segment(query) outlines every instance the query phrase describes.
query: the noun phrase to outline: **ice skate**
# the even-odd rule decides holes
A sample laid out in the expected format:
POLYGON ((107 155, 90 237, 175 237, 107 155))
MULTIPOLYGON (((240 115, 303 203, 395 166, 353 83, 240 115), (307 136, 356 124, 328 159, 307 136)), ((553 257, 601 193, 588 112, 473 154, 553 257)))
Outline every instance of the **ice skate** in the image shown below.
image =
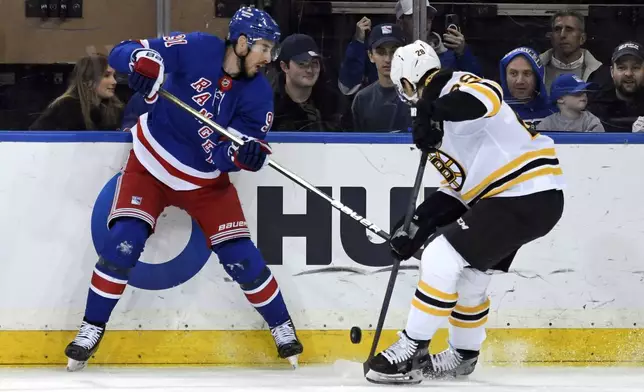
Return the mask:
POLYGON ((405 331, 398 333, 399 339, 398 341, 377 355, 368 362, 369 370, 366 376, 368 381, 379 384, 419 384, 423 379, 423 369, 429 365, 430 358, 428 352, 429 341, 420 341, 414 340, 408 337, 405 331))
POLYGON ((437 354, 431 356, 431 362, 423 371, 423 377, 426 379, 441 379, 462 377, 470 375, 474 370, 478 360, 479 352, 477 351, 455 349, 451 347, 437 354))
POLYGON ((295 329, 291 320, 290 319, 278 326, 270 329, 270 331, 275 341, 278 351, 279 358, 287 359, 295 370, 298 366, 298 357, 303 351, 303 347, 297 337, 295 329))
POLYGON ((65 349, 65 354, 68 358, 67 370, 72 372, 81 370, 86 367, 87 362, 96 351, 105 331, 105 326, 97 326, 84 321, 83 321, 76 337, 65 349))

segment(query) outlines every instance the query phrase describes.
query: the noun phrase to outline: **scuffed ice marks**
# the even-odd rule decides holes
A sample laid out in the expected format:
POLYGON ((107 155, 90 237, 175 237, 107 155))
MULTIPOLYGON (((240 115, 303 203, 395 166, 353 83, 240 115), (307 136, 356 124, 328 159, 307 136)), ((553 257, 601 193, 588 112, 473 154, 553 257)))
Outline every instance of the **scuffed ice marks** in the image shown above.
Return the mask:
MULTIPOLYGON (((327 267, 304 271, 294 274, 293 276, 299 276, 320 274, 343 273, 348 273, 360 275, 365 276, 379 274, 377 273, 389 272, 393 269, 391 266, 378 269, 373 271, 369 271, 363 268, 351 267, 335 266, 327 267)), ((399 271, 411 271, 420 269, 415 265, 401 265, 399 271)))

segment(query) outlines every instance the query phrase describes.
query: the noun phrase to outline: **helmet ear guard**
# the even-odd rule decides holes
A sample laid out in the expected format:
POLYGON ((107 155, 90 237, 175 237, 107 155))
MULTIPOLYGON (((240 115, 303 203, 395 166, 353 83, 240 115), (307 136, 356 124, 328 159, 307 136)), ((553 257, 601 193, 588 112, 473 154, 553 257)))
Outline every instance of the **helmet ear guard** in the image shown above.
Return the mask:
POLYGON ((403 77, 400 81, 401 86, 402 90, 402 96, 404 97, 403 101, 405 101, 409 104, 414 104, 417 100, 417 87, 407 79, 403 77))

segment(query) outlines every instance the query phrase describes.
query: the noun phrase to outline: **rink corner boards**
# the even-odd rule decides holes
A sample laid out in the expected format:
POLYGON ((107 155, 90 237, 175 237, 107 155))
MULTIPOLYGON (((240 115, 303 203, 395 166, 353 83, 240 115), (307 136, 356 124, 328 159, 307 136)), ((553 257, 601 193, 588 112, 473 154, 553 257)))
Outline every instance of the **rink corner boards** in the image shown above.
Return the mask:
MULTIPOLYGON (((145 330, 133 331, 113 330, 107 332, 92 363, 105 365, 176 366, 286 366, 285 362, 277 358, 273 341, 268 331, 216 330, 209 331, 201 330, 181 331, 145 330)), ((644 365, 644 329, 529 329, 509 328, 505 329, 490 329, 482 352, 481 363, 497 366, 533 366, 590 365, 607 366, 644 365)), ((5 331, 0 331, 0 366, 51 365, 62 365, 66 363, 64 348, 75 336, 75 331, 5 331)), ((298 334, 306 349, 300 359, 300 364, 330 364, 338 360, 362 361, 366 358, 373 336, 373 331, 364 331, 362 341, 358 344, 351 344, 349 330, 300 330, 298 334)), ((447 330, 441 330, 432 342, 431 351, 436 352, 446 348, 447 330)), ((396 330, 385 330, 381 342, 381 350, 397 340, 396 330)))

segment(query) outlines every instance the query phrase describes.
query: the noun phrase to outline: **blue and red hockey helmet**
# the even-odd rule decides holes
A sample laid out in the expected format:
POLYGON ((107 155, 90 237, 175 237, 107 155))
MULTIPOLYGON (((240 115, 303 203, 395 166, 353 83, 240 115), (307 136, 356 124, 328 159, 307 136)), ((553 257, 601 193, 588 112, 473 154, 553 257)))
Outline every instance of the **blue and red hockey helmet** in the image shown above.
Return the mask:
POLYGON ((243 34, 251 45, 256 41, 262 39, 274 42, 277 48, 281 35, 279 27, 273 18, 267 12, 251 7, 245 6, 236 11, 229 24, 228 40, 235 42, 243 34))

